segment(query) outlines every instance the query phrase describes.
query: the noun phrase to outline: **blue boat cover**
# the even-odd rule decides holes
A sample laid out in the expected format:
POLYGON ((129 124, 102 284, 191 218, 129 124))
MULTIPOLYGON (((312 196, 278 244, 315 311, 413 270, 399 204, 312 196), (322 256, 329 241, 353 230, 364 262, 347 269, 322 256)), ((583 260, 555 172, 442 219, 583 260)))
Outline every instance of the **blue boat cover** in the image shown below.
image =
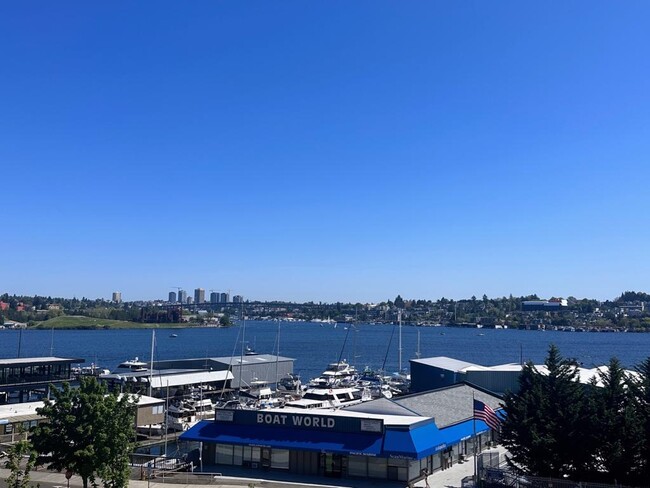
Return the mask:
POLYGON ((208 421, 202 421, 181 435, 180 440, 277 448, 293 450, 304 450, 342 454, 355 454, 371 456, 381 456, 383 437, 381 433, 346 433, 323 431, 305 430, 259 425, 233 425, 208 421))

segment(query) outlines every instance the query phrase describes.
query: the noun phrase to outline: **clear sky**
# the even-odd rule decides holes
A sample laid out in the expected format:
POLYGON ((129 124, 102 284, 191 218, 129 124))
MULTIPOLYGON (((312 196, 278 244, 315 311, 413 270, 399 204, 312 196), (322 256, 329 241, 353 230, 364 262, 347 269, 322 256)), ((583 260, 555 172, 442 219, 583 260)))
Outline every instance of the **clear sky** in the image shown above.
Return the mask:
POLYGON ((524 295, 613 298, 625 290, 649 291, 650 129, 650 3, 646 1, 464 2, 440 1, 209 1, 3 2, 0 6, 0 189, 2 216, 0 292, 33 295, 107 297, 119 289, 125 300, 163 298, 175 287, 226 290, 254 299, 374 302, 396 297, 417 298, 524 295))

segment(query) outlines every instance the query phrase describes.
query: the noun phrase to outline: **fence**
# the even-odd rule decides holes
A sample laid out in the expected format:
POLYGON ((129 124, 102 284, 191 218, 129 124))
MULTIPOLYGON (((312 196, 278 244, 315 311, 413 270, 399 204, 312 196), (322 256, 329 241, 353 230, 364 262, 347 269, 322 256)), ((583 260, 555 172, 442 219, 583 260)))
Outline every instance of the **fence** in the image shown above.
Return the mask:
POLYGON ((479 472, 480 484, 481 488, 502 488, 506 487, 511 488, 629 488, 622 485, 615 485, 584 482, 575 482, 570 480, 542 477, 526 476, 518 474, 503 468, 487 466, 482 468, 479 472))

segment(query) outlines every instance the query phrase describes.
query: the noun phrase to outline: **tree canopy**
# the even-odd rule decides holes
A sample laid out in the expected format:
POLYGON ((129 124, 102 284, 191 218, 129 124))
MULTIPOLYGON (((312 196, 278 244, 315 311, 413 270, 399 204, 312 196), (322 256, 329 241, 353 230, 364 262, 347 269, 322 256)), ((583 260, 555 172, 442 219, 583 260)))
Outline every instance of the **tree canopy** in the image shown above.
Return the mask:
POLYGON ((72 389, 66 382, 61 389, 53 391, 54 400, 45 400, 43 407, 36 411, 48 420, 35 427, 32 432, 31 441, 35 450, 39 455, 38 464, 47 464, 48 468, 60 471, 69 470, 83 478, 83 488, 87 488, 89 480, 96 487, 96 477, 102 478, 106 487, 117 488, 126 486, 128 479, 128 455, 132 448, 135 435, 135 409, 131 396, 125 395, 120 398, 113 393, 108 393, 107 388, 92 377, 81 377, 79 389, 72 389))
POLYGON ((650 358, 637 367, 637 375, 627 373, 616 358, 611 359, 607 368, 603 368, 589 385, 578 382, 578 365, 572 360, 562 358, 556 346, 550 346, 544 369, 539 370, 531 364, 526 364, 519 380, 519 392, 506 394, 503 405, 506 417, 502 425, 501 440, 510 453, 508 464, 518 471, 537 476, 607 483, 621 483, 638 486, 645 485, 650 477, 650 358))

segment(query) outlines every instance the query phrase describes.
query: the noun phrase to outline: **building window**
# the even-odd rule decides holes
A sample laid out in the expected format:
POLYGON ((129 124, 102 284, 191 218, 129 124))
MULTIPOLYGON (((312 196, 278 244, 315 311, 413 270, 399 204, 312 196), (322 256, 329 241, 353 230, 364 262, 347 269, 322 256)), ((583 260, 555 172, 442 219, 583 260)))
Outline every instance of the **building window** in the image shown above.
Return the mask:
POLYGON ((348 460, 348 475, 356 477, 367 477, 367 458, 363 456, 359 456, 351 455, 348 460))
POLYGON ((229 445, 220 444, 216 444, 215 447, 216 454, 215 459, 216 464, 230 465, 234 464, 233 463, 233 446, 229 445))
POLYGON ((162 405, 152 406, 152 414, 155 415, 159 414, 163 414, 164 410, 164 406, 162 405))
POLYGON ((289 450, 279 449, 273 449, 271 452, 271 467, 279 469, 289 469, 289 450))
POLYGON ((387 479, 387 460, 384 458, 368 458, 368 477, 373 478, 387 479))

